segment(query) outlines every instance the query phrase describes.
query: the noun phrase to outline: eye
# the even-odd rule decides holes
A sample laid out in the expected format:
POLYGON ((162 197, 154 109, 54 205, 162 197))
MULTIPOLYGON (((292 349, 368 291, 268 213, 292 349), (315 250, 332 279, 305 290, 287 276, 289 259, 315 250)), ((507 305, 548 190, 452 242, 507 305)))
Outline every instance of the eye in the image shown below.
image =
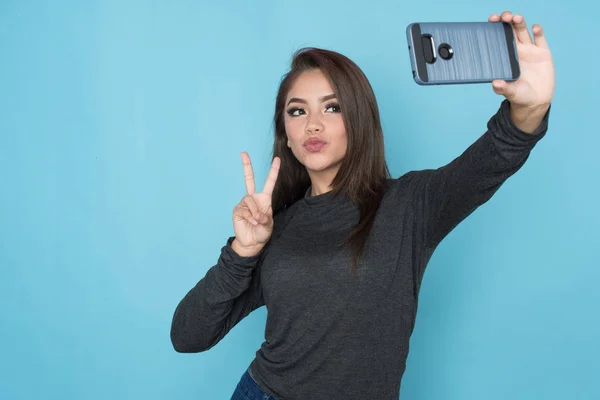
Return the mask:
POLYGON ((332 112, 337 113, 341 111, 338 103, 330 103, 326 106, 326 110, 332 112))
POLYGON ((287 110, 287 113, 291 116, 298 116, 304 114, 304 110, 300 108, 291 108, 287 110))

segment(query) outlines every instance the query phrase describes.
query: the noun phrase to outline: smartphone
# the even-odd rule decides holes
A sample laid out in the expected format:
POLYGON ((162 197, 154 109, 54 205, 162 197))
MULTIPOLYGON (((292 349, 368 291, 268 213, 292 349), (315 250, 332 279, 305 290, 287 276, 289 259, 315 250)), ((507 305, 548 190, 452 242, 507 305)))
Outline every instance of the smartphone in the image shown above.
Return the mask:
POLYGON ((437 23, 415 23, 409 24, 406 30, 413 76, 417 84, 424 85, 461 84, 478 83, 489 83, 496 79, 508 81, 513 81, 519 79, 520 71, 516 43, 513 30, 510 24, 503 22, 439 22, 437 23))

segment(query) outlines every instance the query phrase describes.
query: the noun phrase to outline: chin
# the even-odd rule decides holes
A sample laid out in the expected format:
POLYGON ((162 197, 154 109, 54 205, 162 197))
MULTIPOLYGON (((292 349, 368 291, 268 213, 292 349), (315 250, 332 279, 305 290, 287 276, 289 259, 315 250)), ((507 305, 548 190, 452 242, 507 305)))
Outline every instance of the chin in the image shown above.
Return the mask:
POLYGON ((315 171, 323 171, 331 169, 337 167, 340 161, 334 160, 329 157, 314 157, 314 155, 310 155, 304 159, 302 163, 308 170, 315 171))

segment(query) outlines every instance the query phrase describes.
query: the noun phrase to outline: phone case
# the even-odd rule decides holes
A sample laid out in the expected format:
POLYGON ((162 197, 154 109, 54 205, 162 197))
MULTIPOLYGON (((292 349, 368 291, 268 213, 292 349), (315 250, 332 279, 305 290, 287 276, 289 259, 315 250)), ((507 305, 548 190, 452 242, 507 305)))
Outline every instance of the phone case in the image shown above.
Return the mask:
POLYGON ((406 30, 414 80, 421 85, 459 84, 476 83, 487 83, 497 79, 509 81, 518 80, 520 73, 516 45, 512 27, 504 22, 447 22, 443 23, 411 23, 406 30))

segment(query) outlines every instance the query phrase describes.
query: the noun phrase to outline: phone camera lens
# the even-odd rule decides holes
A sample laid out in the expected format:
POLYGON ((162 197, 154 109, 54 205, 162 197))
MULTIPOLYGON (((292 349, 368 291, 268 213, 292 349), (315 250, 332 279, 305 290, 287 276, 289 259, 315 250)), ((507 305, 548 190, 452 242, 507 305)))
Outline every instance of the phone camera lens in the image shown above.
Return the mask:
POLYGON ((452 48, 449 44, 445 43, 441 43, 438 49, 438 53, 441 58, 445 60, 448 60, 452 58, 454 52, 452 48))

